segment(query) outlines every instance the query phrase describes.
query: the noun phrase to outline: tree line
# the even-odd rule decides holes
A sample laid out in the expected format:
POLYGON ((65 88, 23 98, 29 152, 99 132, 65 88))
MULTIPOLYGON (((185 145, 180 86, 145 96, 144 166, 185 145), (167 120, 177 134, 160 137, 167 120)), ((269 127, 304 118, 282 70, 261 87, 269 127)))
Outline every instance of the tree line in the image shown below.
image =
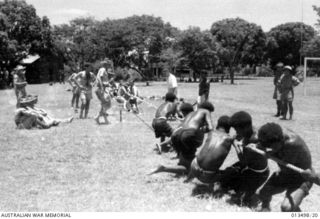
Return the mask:
MULTIPOLYGON (((213 23, 209 29, 203 31, 198 27, 190 27, 185 30, 181 30, 162 20, 162 18, 148 15, 135 16, 119 19, 106 19, 99 21, 92 17, 81 17, 71 20, 68 24, 56 25, 52 26, 48 18, 38 16, 34 7, 22 0, 5 0, 0 3, 0 68, 12 70, 21 60, 29 54, 39 54, 43 63, 41 67, 46 69, 51 74, 56 74, 59 69, 66 68, 70 71, 76 71, 77 67, 81 67, 85 61, 93 63, 108 57, 113 60, 115 66, 123 66, 129 63, 133 64, 139 72, 148 76, 148 69, 153 65, 159 66, 166 65, 173 67, 186 66, 193 70, 195 76, 203 71, 219 72, 221 68, 229 68, 232 75, 234 68, 240 64, 254 66, 262 64, 268 64, 272 66, 279 62, 295 66, 299 65, 303 56, 320 56, 320 37, 318 33, 312 26, 299 22, 292 22, 278 25, 265 33, 260 26, 240 18, 223 19, 213 23)), ((320 7, 313 6, 314 11, 320 16, 320 7)), ((320 18, 315 26, 320 29, 320 18)))

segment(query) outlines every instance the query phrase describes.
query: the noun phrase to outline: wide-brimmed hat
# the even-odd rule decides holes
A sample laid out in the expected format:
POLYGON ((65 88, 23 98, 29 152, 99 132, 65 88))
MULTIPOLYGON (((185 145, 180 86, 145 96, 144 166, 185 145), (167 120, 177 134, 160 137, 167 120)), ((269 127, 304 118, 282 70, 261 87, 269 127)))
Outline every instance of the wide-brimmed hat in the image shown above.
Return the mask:
POLYGON ((36 104, 38 100, 38 96, 34 95, 29 95, 23 98, 20 98, 20 101, 19 102, 21 106, 28 106, 36 104))
POLYGON ((286 69, 290 71, 292 71, 292 68, 289 66, 285 66, 283 69, 285 70, 286 69))

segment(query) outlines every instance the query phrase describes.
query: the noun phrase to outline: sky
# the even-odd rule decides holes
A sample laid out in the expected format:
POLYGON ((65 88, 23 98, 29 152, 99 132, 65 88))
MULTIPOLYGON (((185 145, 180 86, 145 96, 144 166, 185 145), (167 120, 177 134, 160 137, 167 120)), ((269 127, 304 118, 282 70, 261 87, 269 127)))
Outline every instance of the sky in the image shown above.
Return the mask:
POLYGON ((140 15, 145 14, 160 17, 165 21, 182 30, 186 29, 190 26, 198 26, 203 30, 210 29, 211 25, 215 22, 225 18, 234 18, 239 17, 262 27, 263 31, 268 31, 273 27, 288 22, 299 22, 301 21, 314 27, 318 19, 320 19, 312 8, 312 4, 320 7, 320 0, 26 0, 27 4, 31 4, 36 8, 38 16, 48 16, 52 25, 67 23, 74 18, 79 17, 93 16, 98 20, 103 20, 107 18, 114 19, 123 18, 134 15, 140 15))

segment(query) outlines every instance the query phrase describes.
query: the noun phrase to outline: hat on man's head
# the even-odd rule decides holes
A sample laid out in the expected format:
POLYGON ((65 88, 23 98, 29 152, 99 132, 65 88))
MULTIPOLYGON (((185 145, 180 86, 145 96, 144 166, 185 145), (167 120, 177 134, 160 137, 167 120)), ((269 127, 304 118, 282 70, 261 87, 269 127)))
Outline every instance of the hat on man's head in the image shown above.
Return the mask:
POLYGON ((286 69, 292 71, 292 68, 291 67, 287 65, 287 66, 284 67, 284 71, 286 69))
POLYGON ((19 100, 20 106, 24 107, 22 106, 30 106, 36 104, 38 100, 38 96, 34 95, 29 95, 23 98, 20 98, 20 102, 19 100))
POLYGON ((25 70, 25 67, 21 65, 17 65, 19 66, 16 66, 15 70, 17 71, 21 70, 25 70))
POLYGON ((276 67, 282 68, 284 65, 282 62, 280 62, 276 64, 276 67))

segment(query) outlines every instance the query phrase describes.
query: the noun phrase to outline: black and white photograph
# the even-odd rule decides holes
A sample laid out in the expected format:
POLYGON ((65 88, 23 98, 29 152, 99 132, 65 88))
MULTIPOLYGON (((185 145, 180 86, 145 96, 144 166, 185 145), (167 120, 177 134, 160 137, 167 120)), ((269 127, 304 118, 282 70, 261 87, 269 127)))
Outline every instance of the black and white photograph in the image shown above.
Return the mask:
POLYGON ((82 213, 163 213, 213 213, 221 213, 256 212, 255 217, 266 216, 263 212, 281 213, 288 218, 317 218, 320 209, 320 0, 80 0, 0 0, 0 218, 38 217, 47 218, 74 218, 82 213))

